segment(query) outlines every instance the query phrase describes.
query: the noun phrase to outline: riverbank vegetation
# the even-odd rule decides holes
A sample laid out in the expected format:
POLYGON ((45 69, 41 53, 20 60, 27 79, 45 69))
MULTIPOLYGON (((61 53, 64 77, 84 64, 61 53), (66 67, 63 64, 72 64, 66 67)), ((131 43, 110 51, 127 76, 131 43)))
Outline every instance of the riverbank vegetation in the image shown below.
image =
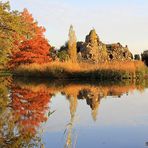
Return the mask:
POLYGON ((58 62, 46 63, 41 65, 36 63, 32 64, 21 65, 16 68, 12 70, 5 70, 5 69, 0 71, 0 76, 5 76, 10 75, 24 77, 44 78, 53 79, 57 78, 62 79, 78 79, 82 80, 87 79, 85 80, 94 79, 106 79, 111 80, 132 79, 136 79, 147 78, 148 76, 148 69, 144 64, 143 62, 139 61, 134 61, 130 62, 126 61, 122 62, 116 61, 115 62, 105 63, 101 63, 97 65, 85 63, 81 63, 63 62, 58 62))
POLYGON ((139 78, 144 76, 145 74, 145 65, 140 61, 134 61, 130 62, 126 61, 123 62, 119 61, 115 61, 115 62, 95 64, 82 63, 64 62, 55 62, 39 65, 40 64, 21 65, 16 69, 13 71, 14 75, 18 76, 31 77, 40 77, 53 78, 72 79, 107 79, 126 79, 139 78))

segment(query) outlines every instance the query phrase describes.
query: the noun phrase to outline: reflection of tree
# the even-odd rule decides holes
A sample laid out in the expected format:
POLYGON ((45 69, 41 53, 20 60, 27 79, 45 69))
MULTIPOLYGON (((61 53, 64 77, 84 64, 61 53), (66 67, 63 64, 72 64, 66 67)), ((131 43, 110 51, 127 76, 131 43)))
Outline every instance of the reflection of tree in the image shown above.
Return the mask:
POLYGON ((11 81, 11 78, 7 77, 8 78, 0 77, 0 143, 3 147, 3 137, 6 137, 6 131, 8 128, 12 126, 11 120, 10 115, 11 117, 11 112, 9 108, 8 107, 8 106, 10 102, 10 100, 8 96, 9 91, 7 86, 8 86, 11 81), (9 123, 9 120, 11 124, 8 125, 7 123, 9 123))
MULTIPOLYGON (((36 145, 39 146, 40 140, 40 139, 37 133, 39 125, 47 119, 45 115, 45 111, 47 110, 48 106, 48 102, 50 101, 51 95, 47 91, 42 89, 37 91, 33 91, 33 90, 21 87, 13 84, 10 90, 10 94, 11 102, 8 103, 5 112, 1 121, 0 122, 0 142, 3 148, 4 147, 32 147, 36 145)), ((8 96, 8 95, 9 94, 5 95, 8 96)))
POLYGON ((46 110, 48 106, 48 104, 50 97, 48 93, 44 91, 40 91, 34 92, 31 90, 27 90, 29 89, 22 88, 15 86, 13 88, 11 98, 12 96, 12 107, 15 111, 15 117, 19 119, 18 120, 19 124, 24 125, 22 126, 26 128, 23 129, 25 133, 27 130, 34 134, 35 130, 35 127, 40 125, 40 123, 46 120, 46 117, 44 115, 46 110))
POLYGON ((73 134, 72 136, 73 131, 73 127, 75 118, 75 115, 77 107, 77 97, 75 96, 70 96, 72 97, 68 97, 68 98, 70 105, 70 118, 71 116, 70 123, 68 125, 67 132, 67 136, 65 146, 65 148, 71 148, 72 146, 72 138, 73 134))
POLYGON ((11 84, 11 78, 10 77, 4 78, 5 77, 0 77, 0 116, 2 117, 4 116, 2 116, 5 111, 6 108, 10 101, 8 97, 8 93, 9 91, 7 86, 8 86, 10 82, 11 84))

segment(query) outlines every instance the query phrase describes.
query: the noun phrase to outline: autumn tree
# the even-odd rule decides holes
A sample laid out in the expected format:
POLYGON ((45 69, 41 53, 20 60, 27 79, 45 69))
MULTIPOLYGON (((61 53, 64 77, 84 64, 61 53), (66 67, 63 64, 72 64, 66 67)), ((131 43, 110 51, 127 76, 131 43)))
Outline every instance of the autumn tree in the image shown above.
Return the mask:
POLYGON ((42 26, 38 26, 38 24, 34 19, 32 15, 33 14, 30 14, 28 10, 25 8, 21 14, 22 21, 25 22, 26 26, 25 26, 28 31, 26 35, 26 39, 30 39, 36 36, 40 36, 44 37, 44 34, 43 33, 47 30, 42 26))
POLYGON ((30 29, 30 31, 24 38, 24 39, 19 46, 19 51, 13 53, 12 59, 10 63, 11 68, 12 67, 15 67, 21 64, 25 64, 36 63, 40 64, 42 63, 46 63, 51 61, 51 59, 49 55, 49 51, 51 47, 48 42, 44 35, 45 29, 44 27, 38 26, 37 22, 35 22, 32 16, 28 11, 29 10, 25 9, 24 10, 21 15, 22 15, 22 19, 25 23, 26 22, 28 30, 30 29))
POLYGON ((49 53, 50 45, 49 45, 47 40, 44 38, 40 36, 38 36, 32 39, 28 40, 27 40, 23 42, 22 43, 19 47, 20 51, 16 52, 12 57, 11 65, 12 67, 15 66, 15 67, 20 65, 21 64, 27 64, 36 63, 40 64, 42 63, 46 63, 52 60, 51 59, 49 56, 49 53))
POLYGON ((69 34, 68 49, 68 53, 70 57, 70 60, 73 62, 77 62, 77 48, 76 37, 75 32, 72 25, 71 25, 69 30, 69 34))

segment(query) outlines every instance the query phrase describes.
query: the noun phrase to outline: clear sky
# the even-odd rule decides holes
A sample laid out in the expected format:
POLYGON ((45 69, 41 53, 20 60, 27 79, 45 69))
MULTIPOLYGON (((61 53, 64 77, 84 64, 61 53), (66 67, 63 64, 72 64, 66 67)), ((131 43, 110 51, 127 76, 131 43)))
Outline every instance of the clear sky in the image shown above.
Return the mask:
POLYGON ((10 0, 11 5, 12 9, 23 10, 23 8, 27 8, 33 15, 36 20, 38 20, 39 24, 44 26, 46 29, 46 36, 52 45, 56 47, 63 45, 68 38, 68 31, 71 24, 74 26, 78 40, 84 40, 86 35, 89 33, 90 29, 95 28, 101 40, 105 43, 114 43, 119 42, 124 45, 128 45, 130 49, 133 53, 141 53, 143 50, 148 49, 148 0, 10 0))

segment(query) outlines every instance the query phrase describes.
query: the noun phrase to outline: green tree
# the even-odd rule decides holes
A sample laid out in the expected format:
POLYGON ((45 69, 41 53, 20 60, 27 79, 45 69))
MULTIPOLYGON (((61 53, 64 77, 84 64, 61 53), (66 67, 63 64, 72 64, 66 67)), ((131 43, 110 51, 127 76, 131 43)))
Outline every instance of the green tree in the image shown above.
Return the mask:
POLYGON ((16 11, 11 11, 10 7, 9 2, 2 3, 4 2, 0 1, 0 65, 1 65, 5 66, 6 64, 9 60, 12 53, 20 49, 18 49, 19 42, 20 44, 22 40, 27 37, 30 32, 29 28, 26 26, 28 26, 27 22, 25 22, 22 18, 22 16, 20 12, 16 11))
POLYGON ((76 61, 77 63, 77 48, 76 37, 75 32, 72 25, 71 25, 69 30, 69 34, 68 49, 68 53, 70 57, 70 60, 75 63, 76 61))

